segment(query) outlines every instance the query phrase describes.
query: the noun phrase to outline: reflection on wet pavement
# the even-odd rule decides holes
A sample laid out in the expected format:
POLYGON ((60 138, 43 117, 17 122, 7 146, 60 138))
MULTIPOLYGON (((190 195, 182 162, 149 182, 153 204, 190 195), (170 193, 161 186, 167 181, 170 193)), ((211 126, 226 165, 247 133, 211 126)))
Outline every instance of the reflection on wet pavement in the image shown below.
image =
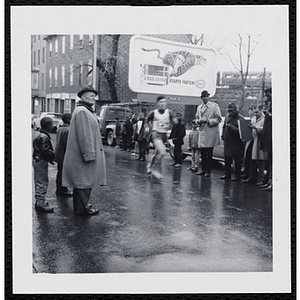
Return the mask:
POLYGON ((105 146, 107 165, 107 186, 93 189, 91 200, 92 206, 100 209, 100 215, 91 217, 73 215, 72 198, 55 198, 55 187, 56 166, 50 166, 49 174, 50 182, 47 196, 50 203, 55 206, 55 213, 48 215, 38 214, 33 210, 33 263, 35 272, 54 273, 151 272, 253 272, 272 271, 272 194, 264 192, 254 185, 245 185, 240 182, 222 181, 218 179, 223 172, 221 165, 216 165, 210 178, 198 176, 185 168, 191 163, 185 160, 182 168, 177 169, 169 166, 170 158, 166 157, 162 172, 164 179, 160 182, 153 179, 151 175, 146 175, 146 162, 138 162, 128 153, 105 146))

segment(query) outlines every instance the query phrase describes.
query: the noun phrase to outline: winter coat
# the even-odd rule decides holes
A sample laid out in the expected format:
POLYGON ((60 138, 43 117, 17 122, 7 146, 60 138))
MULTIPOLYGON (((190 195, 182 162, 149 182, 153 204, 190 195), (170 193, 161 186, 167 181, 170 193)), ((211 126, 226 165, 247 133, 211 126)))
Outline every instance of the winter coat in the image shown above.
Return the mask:
POLYGON ((68 124, 64 124, 58 129, 56 139, 55 155, 55 159, 54 160, 58 163, 62 164, 63 162, 64 157, 66 149, 68 136, 69 130, 69 126, 68 124))
POLYGON ((225 156, 238 157, 242 157, 243 155, 243 142, 240 138, 238 127, 238 120, 243 119, 245 118, 239 114, 233 117, 230 117, 228 113, 225 118, 224 124, 222 130, 222 138, 224 141, 224 154, 225 156))
POLYGON ((98 120, 90 110, 85 106, 77 106, 73 113, 70 126, 66 152, 65 154, 62 181, 62 186, 71 187, 79 189, 86 189, 95 187, 98 185, 106 185, 106 169, 104 153, 98 120))
POLYGON ((169 139, 172 139, 174 144, 178 145, 182 145, 184 144, 183 139, 186 133, 185 129, 185 125, 183 123, 179 122, 179 123, 173 125, 173 127, 169 137, 169 139))
POLYGON ((136 123, 132 125, 132 133, 133 131, 132 136, 132 141, 136 142, 138 137, 137 130, 137 123, 136 123))
POLYGON ((121 131, 122 129, 120 121, 116 121, 116 137, 117 137, 121 136, 121 131))
POLYGON ((260 149, 266 152, 272 153, 272 118, 271 114, 267 114, 266 116, 265 114, 265 119, 261 137, 261 140, 260 149))
POLYGON ((263 114, 260 118, 256 119, 257 118, 252 119, 253 121, 253 126, 254 124, 257 130, 253 129, 252 128, 253 142, 252 155, 251 159, 254 160, 266 160, 267 158, 267 152, 260 150, 261 136, 264 124, 264 123, 265 118, 263 114))
POLYGON ((202 104, 198 106, 195 117, 199 120, 202 118, 207 120, 207 123, 200 124, 199 130, 200 130, 199 134, 198 147, 201 148, 210 148, 216 146, 220 144, 220 140, 219 123, 222 121, 220 109, 217 103, 214 103, 208 100, 207 104, 202 104))
POLYGON ((125 122, 125 129, 126 135, 131 137, 133 133, 133 125, 130 119, 127 119, 125 122))
POLYGON ((33 141, 33 160, 37 157, 52 163, 54 159, 54 153, 50 135, 44 129, 40 129, 40 130, 34 138, 33 141))
POLYGON ((199 130, 197 127, 196 129, 192 129, 189 135, 188 144, 188 148, 195 149, 199 148, 198 147, 199 131, 199 130))

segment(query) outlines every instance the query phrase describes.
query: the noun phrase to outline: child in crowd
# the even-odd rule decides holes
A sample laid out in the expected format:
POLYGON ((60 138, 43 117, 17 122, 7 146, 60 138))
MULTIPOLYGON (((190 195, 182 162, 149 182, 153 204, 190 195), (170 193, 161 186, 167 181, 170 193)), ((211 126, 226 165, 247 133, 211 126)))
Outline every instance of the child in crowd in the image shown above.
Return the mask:
POLYGON ((183 116, 179 113, 176 113, 176 114, 173 121, 173 126, 169 139, 172 139, 174 144, 174 150, 175 162, 171 164, 175 166, 176 168, 180 168, 182 165, 182 145, 184 144, 183 139, 186 133, 184 124, 182 123, 181 116, 183 116))
POLYGON ((113 148, 120 148, 120 143, 121 131, 122 129, 121 124, 119 120, 119 117, 117 116, 115 117, 116 125, 116 146, 113 148))
POLYGON ((63 187, 62 184, 62 176, 63 162, 67 145, 68 136, 69 132, 69 128, 72 115, 70 113, 66 113, 62 116, 63 124, 63 125, 59 127, 59 128, 57 132, 56 142, 55 153, 55 162, 57 162, 57 167, 56 190, 56 195, 62 197, 71 197, 73 194, 69 192, 67 187, 63 187))
POLYGON ((48 162, 53 163, 54 157, 54 153, 49 133, 53 131, 53 122, 52 118, 48 117, 41 118, 41 128, 38 133, 33 140, 33 164, 34 172, 35 194, 35 207, 36 211, 48 213, 53 213, 54 209, 50 207, 48 202, 46 200, 46 196, 48 185, 48 162))
POLYGON ((192 124, 192 130, 189 135, 188 144, 188 150, 193 152, 192 153, 191 166, 189 169, 196 172, 198 171, 199 161, 200 153, 200 149, 198 145, 199 131, 198 125, 197 125, 195 121, 193 121, 192 124))

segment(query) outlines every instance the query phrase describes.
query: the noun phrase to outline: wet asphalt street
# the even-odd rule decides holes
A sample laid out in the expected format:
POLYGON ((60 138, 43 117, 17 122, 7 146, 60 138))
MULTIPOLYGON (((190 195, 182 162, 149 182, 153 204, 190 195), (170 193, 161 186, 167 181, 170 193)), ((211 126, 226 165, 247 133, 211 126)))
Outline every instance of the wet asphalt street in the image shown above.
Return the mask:
MULTIPOLYGON (((182 170, 169 166, 172 161, 168 154, 162 167, 163 181, 159 183, 146 173, 146 162, 136 162, 135 157, 123 151, 105 145, 107 169, 107 186, 93 189, 90 203, 101 211, 97 216, 78 216, 74 214, 72 198, 60 198, 55 196, 56 165, 49 165, 49 186, 47 196, 49 203, 56 209, 53 214, 37 213, 34 209, 34 194, 32 203, 33 211, 33 273, 96 273, 135 272, 257 272, 272 271, 272 193, 261 191, 258 187, 240 182, 223 181, 218 178, 224 173, 224 168, 220 163, 215 163, 211 178, 196 175, 187 169, 191 163, 189 159, 184 160, 182 170)), ((53 133, 52 142, 55 146, 55 137, 53 133)))

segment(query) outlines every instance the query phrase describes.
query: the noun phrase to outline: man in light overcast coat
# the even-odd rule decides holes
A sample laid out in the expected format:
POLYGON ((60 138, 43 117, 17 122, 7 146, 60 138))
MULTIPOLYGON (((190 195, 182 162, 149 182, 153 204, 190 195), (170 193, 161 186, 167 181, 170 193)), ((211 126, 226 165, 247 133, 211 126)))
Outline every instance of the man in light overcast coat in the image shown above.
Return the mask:
POLYGON ((104 152, 102 142, 98 120, 94 114, 92 107, 95 102, 94 97, 99 93, 90 86, 84 86, 77 96, 82 99, 78 103, 76 108, 73 113, 70 126, 66 152, 64 160, 63 177, 62 182, 63 186, 73 187, 73 201, 75 214, 92 215, 98 214, 99 210, 91 208, 89 201, 92 189, 99 185, 106 185, 106 169, 104 152))

